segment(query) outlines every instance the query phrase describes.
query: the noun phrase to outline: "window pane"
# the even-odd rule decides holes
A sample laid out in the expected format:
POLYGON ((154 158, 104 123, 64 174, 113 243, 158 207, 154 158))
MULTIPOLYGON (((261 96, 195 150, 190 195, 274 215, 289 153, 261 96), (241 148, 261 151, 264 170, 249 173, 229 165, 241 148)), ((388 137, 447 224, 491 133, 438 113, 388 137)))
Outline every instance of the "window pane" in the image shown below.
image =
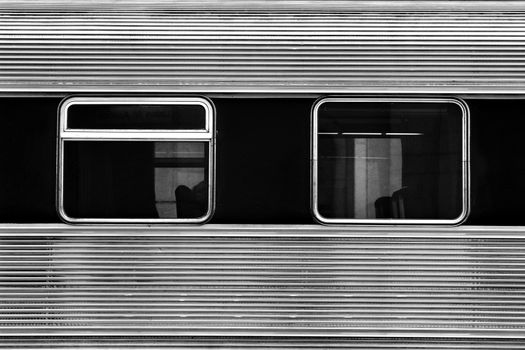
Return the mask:
POLYGON ((98 141, 66 141, 64 151, 64 209, 67 215, 74 218, 170 219, 181 218, 197 218, 205 216, 208 209, 208 142, 196 142, 136 141, 132 142, 98 141))
POLYGON ((328 102, 321 105, 318 114, 318 210, 320 215, 326 218, 359 219, 454 219, 459 217, 463 211, 462 202, 462 112, 459 106, 450 103, 368 102, 359 103, 345 102, 328 102))
POLYGON ((203 106, 199 105, 141 105, 137 104, 131 105, 108 105, 100 104, 96 105, 82 104, 74 104, 68 108, 67 127, 73 129, 96 129, 100 130, 109 129, 133 129, 142 130, 146 129, 159 130, 204 130, 206 126, 206 112, 203 106))

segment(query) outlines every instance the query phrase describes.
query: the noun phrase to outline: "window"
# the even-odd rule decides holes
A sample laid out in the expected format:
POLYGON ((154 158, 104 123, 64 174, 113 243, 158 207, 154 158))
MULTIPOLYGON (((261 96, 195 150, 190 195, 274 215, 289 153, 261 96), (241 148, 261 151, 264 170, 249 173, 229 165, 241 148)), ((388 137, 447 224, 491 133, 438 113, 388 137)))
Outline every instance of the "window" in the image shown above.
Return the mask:
POLYGON ((60 215, 65 221, 77 223, 193 223, 203 222, 211 216, 213 208, 214 186, 214 117, 212 104, 202 98, 102 98, 74 97, 63 102, 60 109, 58 179, 58 207, 60 215))
POLYGON ((466 104, 454 99, 419 99, 327 98, 316 102, 313 111, 312 157, 313 161, 312 176, 313 187, 312 208, 317 219, 324 223, 387 224, 431 223, 457 224, 466 218, 468 210, 468 177, 467 124, 468 110, 466 104))

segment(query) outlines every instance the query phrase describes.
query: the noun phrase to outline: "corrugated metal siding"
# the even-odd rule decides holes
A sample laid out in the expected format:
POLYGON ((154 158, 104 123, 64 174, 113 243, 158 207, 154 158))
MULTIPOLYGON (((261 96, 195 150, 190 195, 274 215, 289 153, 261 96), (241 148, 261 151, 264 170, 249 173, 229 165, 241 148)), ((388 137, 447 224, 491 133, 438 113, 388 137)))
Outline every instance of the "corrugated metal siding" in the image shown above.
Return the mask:
POLYGON ((229 11, 149 10, 124 12, 100 11, 41 12, 17 10, 0 10, 0 91, 56 91, 60 92, 101 91, 230 92, 304 92, 308 93, 371 92, 525 93, 525 12, 377 12, 253 11, 229 11))
POLYGON ((221 338, 213 337, 166 337, 158 338, 144 337, 108 338, 104 337, 76 338, 38 337, 37 338, 0 341, 0 349, 67 349, 199 349, 295 349, 338 349, 381 350, 389 349, 400 350, 523 350, 525 342, 518 340, 494 340, 490 339, 478 340, 469 340, 429 339, 421 340, 390 338, 375 339, 357 338, 271 338, 237 338, 225 337, 221 338))
POLYGON ((307 12, 360 11, 436 11, 466 10, 475 11, 492 11, 496 12, 509 11, 525 11, 525 4, 519 0, 510 1, 486 0, 221 0, 80 0, 18 0, 14 2, 10 0, 0 0, 0 9, 8 9, 32 11, 119 11, 132 9, 151 10, 235 10, 239 11, 254 10, 261 10, 269 12, 296 10, 307 12))
POLYGON ((413 231, 364 230, 309 228, 286 229, 282 228, 251 230, 244 226, 220 229, 120 230, 77 228, 51 230, 23 229, 4 230, 0 240, 0 333, 6 336, 3 346, 64 344, 79 341, 91 346, 106 344, 136 344, 154 342, 153 336, 159 336, 159 347, 207 344, 257 347, 254 336, 276 345, 280 341, 289 347, 322 344, 333 346, 368 344, 367 348, 426 348, 485 348, 516 349, 525 346, 525 233, 508 230, 460 229, 413 231), (54 341, 41 337, 67 337, 54 341))

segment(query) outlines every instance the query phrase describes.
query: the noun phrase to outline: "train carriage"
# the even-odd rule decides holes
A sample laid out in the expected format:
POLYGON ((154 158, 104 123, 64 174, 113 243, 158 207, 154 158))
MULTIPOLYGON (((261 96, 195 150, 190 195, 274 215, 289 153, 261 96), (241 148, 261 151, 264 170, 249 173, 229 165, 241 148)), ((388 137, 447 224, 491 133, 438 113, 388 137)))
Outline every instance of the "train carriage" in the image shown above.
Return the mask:
POLYGON ((525 107, 525 5, 516 1, 254 1, 26 0, 0 3, 0 266, 0 349, 104 348, 361 349, 519 349, 525 348, 525 176, 522 111, 525 107))

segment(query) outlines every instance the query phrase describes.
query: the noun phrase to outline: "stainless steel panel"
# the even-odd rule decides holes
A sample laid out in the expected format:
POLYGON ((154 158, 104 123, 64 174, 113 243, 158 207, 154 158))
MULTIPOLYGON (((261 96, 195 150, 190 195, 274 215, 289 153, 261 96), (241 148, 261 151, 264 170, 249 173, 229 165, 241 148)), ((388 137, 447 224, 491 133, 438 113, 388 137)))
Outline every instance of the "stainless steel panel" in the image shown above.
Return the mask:
POLYGON ((267 343, 297 339, 297 344, 308 344, 313 338, 340 339, 340 345, 356 338, 372 347, 384 341, 384 348, 395 348, 408 342, 429 348, 462 343, 486 345, 501 343, 501 348, 520 348, 525 340, 525 232, 520 228, 413 228, 404 230, 383 228, 326 228, 314 226, 296 227, 205 226, 198 228, 96 228, 55 225, 47 227, 13 226, 2 229, 0 241, 0 331, 8 344, 39 339, 46 345, 45 337, 67 337, 48 344, 67 343, 68 339, 83 339, 94 346, 108 337, 106 342, 117 344, 122 337, 143 337, 144 342, 153 337, 184 337, 163 341, 184 344, 195 337, 222 344, 250 342, 255 337, 267 337, 267 343))
POLYGON ((429 339, 419 340, 392 338, 373 339, 357 338, 307 338, 295 337, 291 338, 239 337, 223 337, 219 338, 215 337, 131 337, 88 337, 68 338, 52 337, 46 338, 31 338, 0 341, 0 349, 87 349, 344 349, 377 350, 391 349, 406 350, 523 350, 525 343, 521 340, 453 340, 443 339, 437 340, 429 339))
POLYGON ((162 11, 155 6, 168 3, 123 2, 118 4, 128 12, 115 11, 113 2, 67 2, 81 9, 57 12, 59 2, 36 2, 35 8, 0 2, 0 37, 0 91, 21 91, 78 92, 82 91, 231 92, 267 92, 336 93, 354 92, 437 93, 525 93, 525 14, 521 12, 504 12, 511 2, 484 12, 461 11, 472 6, 469 2, 460 2, 449 8, 457 12, 410 12, 411 4, 407 5, 405 11, 357 11, 339 1, 343 8, 328 5, 320 12, 320 2, 282 2, 290 6, 277 6, 278 11, 260 1, 245 2, 247 11, 234 10, 241 2, 231 1, 211 3, 184 2, 162 11), (208 11, 198 11, 208 4, 208 11))
POLYGON ((180 0, 176 1, 166 0, 72 0, 20 0, 16 2, 8 0, 0 0, 0 8, 7 9, 26 9, 40 11, 88 10, 92 11, 109 10, 141 10, 146 9, 153 10, 186 10, 190 9, 213 10, 263 10, 273 12, 293 10, 324 12, 333 11, 383 11, 387 10, 394 11, 437 11, 465 10, 482 11, 498 11, 510 10, 517 11, 525 9, 525 4, 520 1, 474 0, 383 0, 376 1, 364 0, 232 0, 180 0))

